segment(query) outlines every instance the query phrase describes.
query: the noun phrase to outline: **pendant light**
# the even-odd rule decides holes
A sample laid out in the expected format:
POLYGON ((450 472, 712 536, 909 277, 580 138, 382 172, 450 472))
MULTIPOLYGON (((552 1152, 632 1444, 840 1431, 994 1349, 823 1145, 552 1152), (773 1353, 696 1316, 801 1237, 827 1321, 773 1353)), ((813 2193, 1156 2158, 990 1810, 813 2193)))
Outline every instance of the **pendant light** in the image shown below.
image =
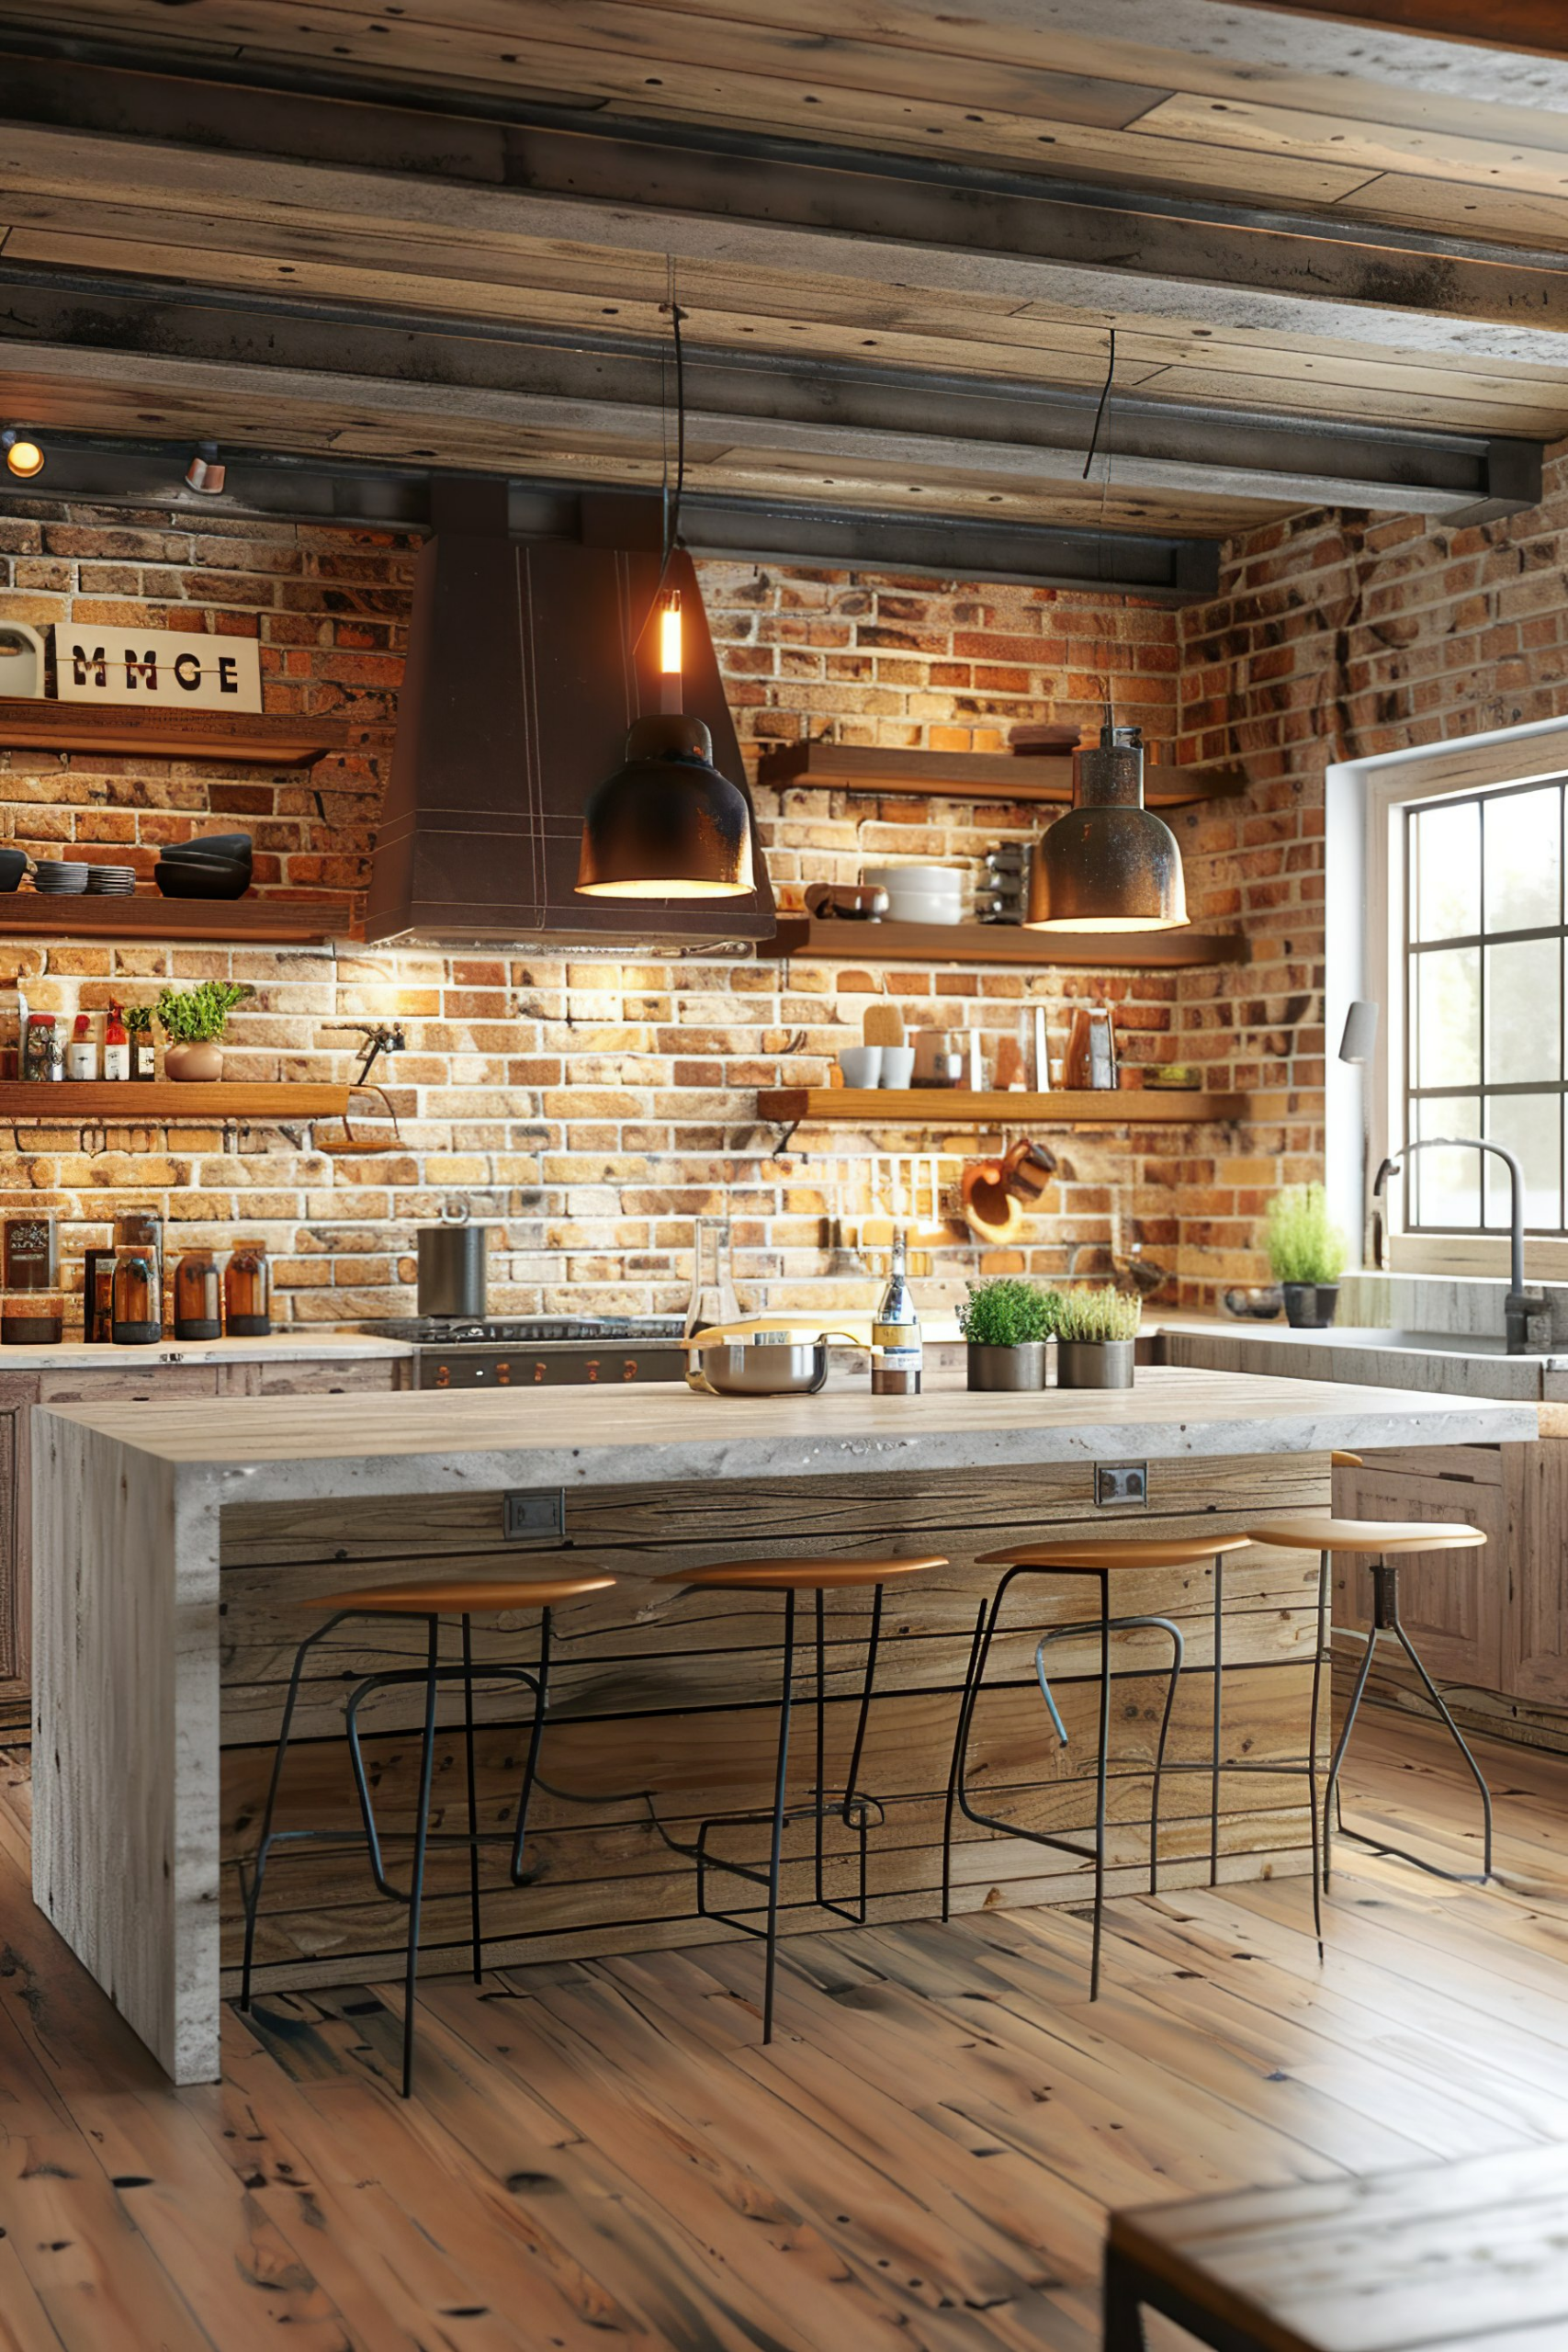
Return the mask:
MULTIPOLYGON (((1109 696, 1098 745, 1076 750, 1073 758, 1073 806, 1046 830, 1032 856, 1024 926, 1044 932, 1126 933, 1181 928, 1189 922, 1179 847, 1168 825, 1144 806, 1144 755, 1140 729, 1117 726, 1109 696)), ((1087 479, 1111 395, 1115 364, 1115 331, 1111 329, 1110 360, 1084 471, 1087 479)), ((1100 548, 1103 558, 1111 456, 1108 445, 1101 498, 1100 548)))
POLYGON ((751 810, 743 792, 713 765, 711 735, 705 723, 683 712, 682 626, 679 591, 664 594, 664 583, 677 541, 684 466, 684 391, 680 308, 671 298, 677 392, 677 466, 660 577, 645 628, 658 612, 660 713, 637 718, 627 732, 624 763, 590 797, 585 812, 576 893, 597 898, 699 900, 747 896, 755 888, 751 810))

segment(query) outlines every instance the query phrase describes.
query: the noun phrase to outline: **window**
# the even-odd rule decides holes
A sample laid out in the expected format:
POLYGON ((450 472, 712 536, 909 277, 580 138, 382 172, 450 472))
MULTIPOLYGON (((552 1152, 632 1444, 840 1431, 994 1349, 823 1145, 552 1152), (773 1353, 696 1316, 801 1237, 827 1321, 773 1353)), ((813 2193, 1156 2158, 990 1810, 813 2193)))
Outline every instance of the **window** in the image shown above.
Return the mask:
MULTIPOLYGON (((1561 776, 1404 803, 1391 812, 1404 837, 1391 861, 1391 899, 1396 898, 1403 871, 1403 1136, 1485 1137, 1514 1150, 1524 1170, 1526 1227, 1553 1238, 1568 1234, 1564 1141, 1568 1078, 1564 1058, 1564 822, 1568 778, 1561 776)), ((1406 1235, 1479 1235, 1507 1230, 1509 1216, 1508 1170, 1494 1158, 1467 1150, 1415 1153, 1405 1165, 1401 1224, 1406 1235)))

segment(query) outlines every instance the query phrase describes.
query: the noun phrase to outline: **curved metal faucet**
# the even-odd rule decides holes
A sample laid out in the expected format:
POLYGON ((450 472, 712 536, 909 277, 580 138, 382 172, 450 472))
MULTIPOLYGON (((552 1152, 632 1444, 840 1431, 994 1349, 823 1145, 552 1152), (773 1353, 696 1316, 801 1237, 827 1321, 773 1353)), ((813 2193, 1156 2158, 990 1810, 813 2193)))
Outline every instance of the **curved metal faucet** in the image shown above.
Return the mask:
POLYGON ((1514 1151, 1492 1140, 1465 1137, 1426 1137, 1407 1141, 1397 1153, 1382 1160, 1372 1186, 1372 1200, 1382 1199, 1388 1177, 1400 1171, 1400 1162, 1418 1150, 1428 1148, 1472 1148, 1496 1156, 1507 1165, 1510 1181, 1510 1283, 1505 1302, 1506 1351, 1509 1355, 1527 1353, 1529 1317, 1546 1312, 1544 1295, 1524 1289, 1523 1205, 1524 1171, 1514 1151))

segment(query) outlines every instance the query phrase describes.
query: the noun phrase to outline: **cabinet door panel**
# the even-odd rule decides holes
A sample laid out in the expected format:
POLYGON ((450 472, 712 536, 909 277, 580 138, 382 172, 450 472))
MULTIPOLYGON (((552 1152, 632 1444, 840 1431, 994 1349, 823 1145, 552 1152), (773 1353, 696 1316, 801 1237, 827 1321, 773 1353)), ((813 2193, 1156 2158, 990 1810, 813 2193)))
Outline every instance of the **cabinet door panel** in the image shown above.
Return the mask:
MULTIPOLYGON (((1508 1532, 1502 1487, 1495 1483, 1386 1472, 1370 1464, 1364 1470, 1337 1474, 1336 1509, 1342 1515, 1359 1519, 1474 1525, 1487 1536, 1486 1549, 1400 1555, 1401 1611, 1407 1631, 1435 1679, 1502 1688, 1504 1629, 1508 1587, 1508 1532)), ((1335 1563, 1335 1624, 1364 1631, 1371 1622, 1371 1558, 1354 1555, 1339 1555, 1335 1563)))
POLYGON ((1545 1437, 1537 1442, 1505 1449, 1512 1596, 1505 1650, 1505 1690, 1511 1695, 1550 1706, 1568 1707, 1568 1441, 1545 1437))
POLYGON ((218 1373, 211 1365, 175 1365, 149 1362, 125 1370, 45 1371, 39 1377, 39 1400, 43 1406, 111 1404, 188 1396, 213 1396, 218 1391, 218 1373))

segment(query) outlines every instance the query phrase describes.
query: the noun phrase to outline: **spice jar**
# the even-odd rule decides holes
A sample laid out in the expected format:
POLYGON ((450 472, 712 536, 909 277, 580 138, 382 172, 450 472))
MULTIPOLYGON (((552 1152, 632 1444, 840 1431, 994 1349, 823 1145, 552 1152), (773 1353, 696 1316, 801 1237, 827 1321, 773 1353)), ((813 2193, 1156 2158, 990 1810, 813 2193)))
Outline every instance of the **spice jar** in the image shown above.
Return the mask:
POLYGON ((52 1216, 41 1212, 9 1214, 0 1220, 0 1284, 6 1293, 52 1291, 58 1282, 55 1231, 52 1216))
POLYGON ((228 1335, 232 1338, 269 1336, 271 1332, 270 1302, 270 1271, 265 1241, 249 1239, 234 1242, 223 1276, 224 1320, 228 1335))
POLYGON ((195 1250, 185 1252, 175 1265, 173 1283, 174 1336, 180 1340, 216 1340, 221 1336, 221 1283, 211 1250, 195 1250))
POLYGON ((153 1344, 163 1337, 160 1264, 157 1252, 142 1246, 117 1250, 113 1278, 111 1338, 116 1344, 153 1344))
POLYGON ((63 1047, 58 1036, 54 1015, 41 1012, 30 1015, 28 1023, 24 1048, 23 1077, 29 1080, 62 1080, 64 1076, 63 1047))
POLYGON ((117 1253, 113 1248, 93 1248, 85 1251, 84 1272, 84 1339, 91 1344, 109 1344, 113 1337, 113 1279, 117 1253))

